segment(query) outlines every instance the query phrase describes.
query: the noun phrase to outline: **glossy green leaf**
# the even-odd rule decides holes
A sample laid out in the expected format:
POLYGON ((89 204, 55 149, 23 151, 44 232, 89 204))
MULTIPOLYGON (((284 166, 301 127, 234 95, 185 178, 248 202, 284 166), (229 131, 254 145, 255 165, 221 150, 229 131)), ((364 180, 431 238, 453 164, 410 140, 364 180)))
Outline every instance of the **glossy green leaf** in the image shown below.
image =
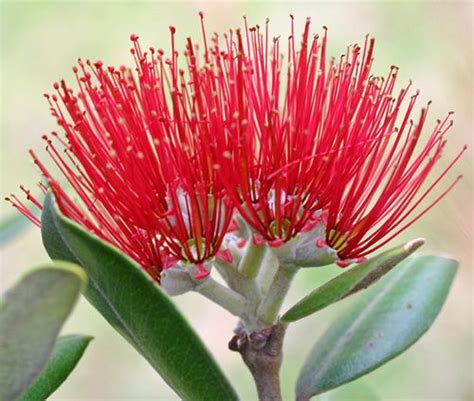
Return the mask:
POLYGON ((76 302, 80 291, 86 282, 86 277, 82 269, 78 266, 65 262, 55 265, 45 265, 29 272, 13 287, 2 296, 0 306, 0 401, 10 401, 16 399, 37 377, 45 365, 53 349, 58 334, 63 324, 76 302))
POLYGON ((89 286, 84 294, 104 317, 141 353, 172 388, 185 400, 199 401, 236 400, 237 395, 215 361, 199 338, 169 299, 145 272, 124 254, 85 231, 79 226, 60 214, 54 204, 53 198, 49 194, 46 199, 42 219, 42 230, 43 242, 50 256, 54 259, 65 259, 74 261, 83 266, 89 277, 89 286))
POLYGON ((21 396, 17 401, 23 401, 44 400, 54 392, 66 379, 79 361, 92 338, 91 336, 77 335, 67 335, 59 338, 56 343, 53 351, 45 367, 36 380, 21 396))
POLYGON ((363 294, 356 304, 334 322, 311 351, 300 373, 296 389, 298 400, 302 401, 353 380, 373 370, 398 355, 419 339, 429 328, 438 314, 447 297, 458 264, 455 260, 437 256, 423 256, 406 259, 398 268, 387 275, 377 284, 363 294))
POLYGON ((376 282, 399 263, 410 255, 424 243, 424 240, 418 239, 384 252, 369 260, 364 263, 353 267, 329 281, 309 294, 288 310, 283 316, 281 320, 286 322, 290 322, 298 320, 308 316, 332 304, 358 292, 368 287, 376 282))

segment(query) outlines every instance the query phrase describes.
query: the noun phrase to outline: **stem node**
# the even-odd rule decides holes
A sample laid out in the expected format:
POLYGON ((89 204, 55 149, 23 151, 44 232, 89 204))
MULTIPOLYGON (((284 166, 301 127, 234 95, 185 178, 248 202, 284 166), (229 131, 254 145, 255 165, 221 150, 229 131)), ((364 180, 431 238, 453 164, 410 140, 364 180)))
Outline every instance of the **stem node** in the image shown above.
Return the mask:
POLYGON ((256 384, 259 401, 282 401, 279 372, 281 367, 283 354, 282 349, 286 326, 280 322, 275 325, 247 335, 240 325, 236 330, 236 334, 229 343, 229 349, 240 353, 244 362, 251 372, 256 384))

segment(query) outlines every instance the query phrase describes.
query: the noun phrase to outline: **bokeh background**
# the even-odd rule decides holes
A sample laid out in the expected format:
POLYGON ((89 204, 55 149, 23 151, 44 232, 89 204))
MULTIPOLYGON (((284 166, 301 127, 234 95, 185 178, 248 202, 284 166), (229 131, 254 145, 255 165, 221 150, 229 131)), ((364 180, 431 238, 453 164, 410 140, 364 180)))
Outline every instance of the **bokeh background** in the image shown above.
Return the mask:
MULTIPOLYGON (((129 34, 140 34, 142 45, 169 48, 169 24, 176 25, 179 43, 182 49, 187 35, 200 38, 198 11, 205 11, 208 32, 221 32, 241 25, 241 14, 246 12, 251 23, 264 23, 266 17, 270 17, 272 33, 287 36, 289 31, 289 13, 294 14, 300 31, 307 16, 312 18, 314 31, 320 31, 323 24, 329 27, 329 54, 337 57, 349 43, 362 42, 366 33, 376 36, 375 73, 384 74, 392 63, 401 67, 399 85, 404 85, 410 78, 421 91, 423 101, 433 100, 429 127, 449 111, 455 110, 455 122, 441 167, 465 144, 472 145, 473 128, 473 58, 472 4, 468 2, 419 2, 415 1, 369 2, 244 2, 34 1, 2 1, 1 6, 1 195, 16 191, 19 183, 34 186, 38 176, 27 155, 27 148, 42 149, 40 135, 56 128, 41 93, 52 90, 52 83, 61 78, 72 79, 71 67, 77 57, 101 59, 107 64, 131 64, 129 34)), ((461 260, 461 267, 448 301, 434 326, 425 337, 405 354, 359 381, 368 386, 384 400, 401 401, 473 401, 473 255, 472 146, 451 176, 462 173, 465 177, 446 199, 427 216, 404 233, 396 242, 422 236, 427 238, 426 250, 452 254, 461 260)), ((63 331, 91 334, 96 338, 69 379, 51 399, 56 400, 178 400, 173 393, 152 369, 101 317, 85 300, 81 301, 63 331)), ((256 400, 253 384, 238 355, 226 350, 235 322, 234 318, 197 295, 192 294, 176 298, 177 304, 189 319, 235 383, 244 401, 256 400)), ((292 400, 294 381, 306 354, 318 336, 347 304, 342 303, 290 327, 285 347, 286 357, 283 374, 285 400, 292 400)), ((25 226, 22 233, 2 246, 0 288, 5 289, 29 266, 49 260, 41 246, 39 230, 25 226)), ((300 272, 287 301, 287 306, 339 271, 336 266, 300 272)), ((10 218, 13 212, 9 204, 1 203, 1 218, 10 218)), ((352 401, 350 394, 340 401, 352 401)))

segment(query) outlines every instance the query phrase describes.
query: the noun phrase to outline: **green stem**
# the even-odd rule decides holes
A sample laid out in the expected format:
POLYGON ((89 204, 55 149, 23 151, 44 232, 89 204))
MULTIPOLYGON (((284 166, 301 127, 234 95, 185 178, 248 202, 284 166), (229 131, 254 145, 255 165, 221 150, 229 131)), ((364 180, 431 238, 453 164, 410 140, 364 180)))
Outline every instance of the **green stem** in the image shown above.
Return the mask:
POLYGON ((289 268, 280 264, 274 277, 273 282, 268 292, 258 308, 257 313, 258 316, 265 324, 272 325, 276 323, 278 316, 280 310, 291 283, 298 269, 293 266, 289 268))
POLYGON ((241 279, 239 272, 236 266, 230 264, 223 260, 217 259, 214 265, 216 269, 220 275, 224 280, 230 288, 244 295, 241 290, 238 284, 241 279))
POLYGON ((195 291, 201 294, 227 310, 235 316, 242 317, 246 311, 247 301, 243 296, 221 284, 209 277, 206 281, 195 288, 195 291))
POLYGON ((255 278, 258 274, 260 266, 265 255, 266 249, 265 245, 258 246, 254 244, 251 238, 250 238, 247 245, 245 253, 239 265, 239 272, 244 276, 248 278, 255 278))
POLYGON ((275 256, 271 252, 267 252, 263 261, 262 262, 259 273, 257 279, 258 286, 261 294, 265 295, 268 291, 271 286, 272 282, 277 270, 278 266, 278 261, 275 256))
POLYGON ((254 329, 261 328, 261 325, 256 318, 256 312, 262 298, 256 279, 250 279, 240 274, 238 270, 233 266, 224 261, 220 260, 215 264, 215 266, 230 288, 244 297, 247 301, 246 310, 243 316, 240 316, 246 327, 253 330, 254 329))

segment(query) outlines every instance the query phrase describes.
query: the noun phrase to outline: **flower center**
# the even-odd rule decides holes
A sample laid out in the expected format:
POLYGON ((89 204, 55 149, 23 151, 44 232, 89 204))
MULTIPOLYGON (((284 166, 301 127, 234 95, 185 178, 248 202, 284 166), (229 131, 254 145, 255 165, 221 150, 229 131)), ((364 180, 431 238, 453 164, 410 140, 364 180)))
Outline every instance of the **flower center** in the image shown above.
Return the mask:
POLYGON ((206 245, 206 239, 202 237, 197 240, 193 238, 189 239, 186 243, 186 245, 182 250, 182 257, 190 263, 195 263, 189 259, 202 259, 205 251, 206 245), (188 256, 191 255, 191 257, 188 256))
POLYGON ((333 229, 329 232, 328 238, 328 242, 333 249, 339 252, 347 246, 347 241, 346 241, 349 236, 349 232, 344 233, 343 235, 340 231, 333 229))
POLYGON ((287 239, 288 237, 291 233, 291 222, 288 218, 284 218, 280 220, 275 219, 271 222, 269 227, 272 234, 276 237, 283 239, 287 239))

